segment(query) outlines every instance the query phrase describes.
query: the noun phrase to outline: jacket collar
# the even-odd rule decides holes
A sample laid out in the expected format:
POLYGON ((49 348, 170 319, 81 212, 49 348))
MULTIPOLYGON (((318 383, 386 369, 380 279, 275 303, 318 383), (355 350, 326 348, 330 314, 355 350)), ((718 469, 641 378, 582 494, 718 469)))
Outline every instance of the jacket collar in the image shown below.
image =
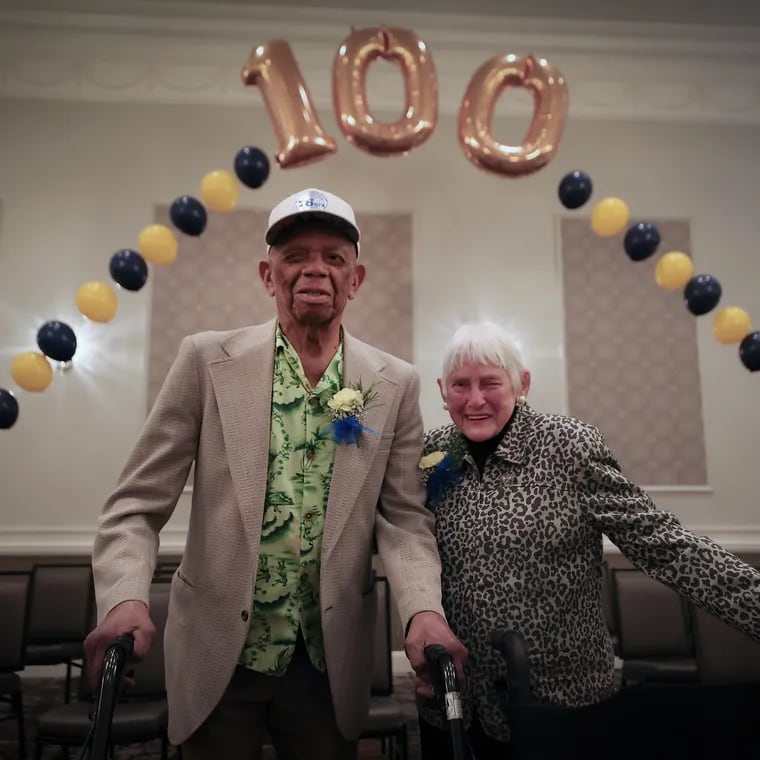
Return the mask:
POLYGON ((516 464, 522 465, 528 460, 528 436, 535 420, 536 412, 526 404, 515 406, 512 418, 506 433, 497 447, 495 453, 499 457, 516 464))

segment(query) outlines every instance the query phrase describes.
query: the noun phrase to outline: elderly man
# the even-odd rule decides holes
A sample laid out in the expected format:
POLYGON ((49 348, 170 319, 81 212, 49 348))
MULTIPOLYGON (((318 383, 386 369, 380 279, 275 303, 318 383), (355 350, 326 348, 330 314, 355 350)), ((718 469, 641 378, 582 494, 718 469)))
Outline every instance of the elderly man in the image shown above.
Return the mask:
POLYGON ((466 652, 448 628, 441 608, 440 565, 417 466, 423 446, 418 375, 409 364, 355 339, 341 325, 342 314, 363 283, 366 268, 359 263, 360 235, 352 208, 342 199, 324 190, 306 189, 285 199, 271 211, 266 238, 270 253, 258 267, 265 289, 275 301, 277 318, 270 323, 223 332, 207 332, 185 338, 117 486, 102 511, 93 557, 100 623, 86 641, 87 659, 97 679, 105 648, 116 635, 132 632, 137 658, 147 653, 155 632, 146 604, 161 530, 174 509, 191 466, 195 462, 192 506, 185 552, 173 580, 165 640, 170 740, 183 746, 183 760, 259 758, 265 730, 271 738, 280 760, 322 760, 353 758, 368 706, 375 601, 372 564, 374 538, 397 600, 410 663, 423 674, 425 644, 441 642, 461 664, 466 652))

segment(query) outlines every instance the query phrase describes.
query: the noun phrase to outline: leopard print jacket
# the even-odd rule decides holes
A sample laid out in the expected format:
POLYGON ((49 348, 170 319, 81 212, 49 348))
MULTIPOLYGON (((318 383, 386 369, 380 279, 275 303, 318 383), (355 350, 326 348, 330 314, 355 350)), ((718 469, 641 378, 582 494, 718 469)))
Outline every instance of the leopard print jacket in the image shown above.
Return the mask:
MULTIPOLYGON (((487 735, 506 742, 510 734, 493 685, 506 674, 503 660, 487 641, 494 629, 515 629, 524 635, 529 653, 533 694, 542 701, 570 708, 604 700, 614 692, 613 649, 602 611, 603 534, 607 536, 633 564, 739 629, 760 639, 760 574, 708 538, 692 534, 671 514, 658 508, 643 490, 625 478, 597 428, 567 416, 540 414, 527 406, 517 407, 507 433, 485 465, 482 480, 469 453, 461 457, 460 482, 449 486, 436 505, 429 505, 436 515, 436 533, 442 564, 443 605, 451 628, 470 651, 462 697, 468 725, 475 710, 487 735)), ((466 451, 463 438, 453 424, 426 433, 425 455, 435 451, 466 451)), ((439 713, 428 703, 419 705, 422 719, 441 726, 439 713)))

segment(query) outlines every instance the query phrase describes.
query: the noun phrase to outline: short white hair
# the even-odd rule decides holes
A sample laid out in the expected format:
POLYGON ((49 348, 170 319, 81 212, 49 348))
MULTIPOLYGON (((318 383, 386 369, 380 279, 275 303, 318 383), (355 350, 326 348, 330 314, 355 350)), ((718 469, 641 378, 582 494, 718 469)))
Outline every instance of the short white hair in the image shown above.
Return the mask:
POLYGON ((442 378, 444 386, 449 375, 469 362, 485 365, 494 365, 505 370, 516 393, 522 392, 522 373, 527 370, 520 347, 516 339, 501 326, 491 321, 480 321, 461 325, 454 333, 444 350, 442 366, 442 378))

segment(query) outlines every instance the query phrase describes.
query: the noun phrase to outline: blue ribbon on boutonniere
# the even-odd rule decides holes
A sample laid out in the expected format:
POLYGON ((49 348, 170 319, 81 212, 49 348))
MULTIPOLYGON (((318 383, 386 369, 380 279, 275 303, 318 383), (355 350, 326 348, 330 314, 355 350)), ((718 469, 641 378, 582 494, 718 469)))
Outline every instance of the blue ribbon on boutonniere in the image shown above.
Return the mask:
POLYGON ((326 428, 326 432, 330 435, 333 441, 340 445, 358 445, 360 433, 365 432, 377 435, 378 431, 373 430, 362 423, 361 419, 377 397, 377 393, 371 388, 364 390, 360 381, 353 386, 343 388, 336 393, 328 400, 327 405, 331 409, 333 418, 326 428))
POLYGON ((420 461, 419 466, 422 471, 422 476, 427 492, 427 501, 431 509, 435 509, 440 503, 447 489, 458 484, 462 480, 461 467, 461 459, 450 452, 435 451, 423 457, 420 461))
POLYGON ((356 415, 349 415, 335 420, 327 426, 326 430, 331 436, 333 441, 340 445, 358 445, 358 440, 359 436, 362 432, 366 432, 377 435, 378 432, 362 424, 356 415))

